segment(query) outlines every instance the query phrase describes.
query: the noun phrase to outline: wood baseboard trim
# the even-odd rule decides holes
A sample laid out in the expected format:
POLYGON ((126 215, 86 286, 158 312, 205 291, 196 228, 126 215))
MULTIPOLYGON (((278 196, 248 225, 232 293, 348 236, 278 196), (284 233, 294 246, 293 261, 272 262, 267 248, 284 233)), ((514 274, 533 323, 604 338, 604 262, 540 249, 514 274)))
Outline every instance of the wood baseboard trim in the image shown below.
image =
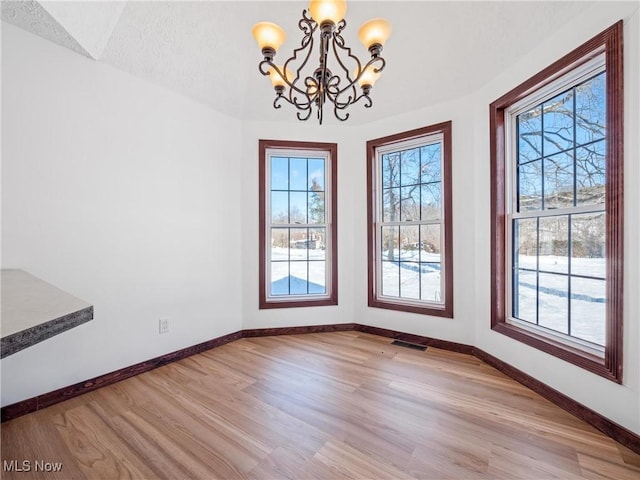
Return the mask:
POLYGON ((472 355, 474 348, 469 345, 452 342, 408 333, 360 324, 356 324, 354 330, 358 331, 403 341, 416 344, 424 345, 430 347, 438 348, 450 351, 472 355))
POLYGON ((182 349, 87 380, 5 406, 0 409, 0 422, 4 422, 36 411, 131 377, 239 339, 247 337, 268 336, 356 330, 356 323, 320 325, 242 330, 182 349))
POLYGON ((603 433, 636 453, 640 454, 640 436, 623 427, 549 386, 529 375, 486 352, 481 349, 474 347, 474 356, 535 392, 564 410, 584 421, 603 433))
POLYGON ((636 453, 640 454, 640 436, 632 432, 534 378, 477 347, 413 334, 355 323, 252 329, 242 330, 161 356, 82 382, 9 405, 1 408, 1 423, 33 412, 159 367, 242 338, 313 333, 347 331, 357 331, 460 353, 472 355, 537 393, 561 408, 591 425, 598 430, 636 453))
POLYGON ((242 338, 242 331, 238 331, 192 346, 176 351, 142 362, 78 383, 27 399, 1 408, 0 414, 1 423, 67 400, 117 382, 190 356, 242 338))
POLYGON ((349 331, 355 331, 357 325, 353 323, 346 323, 342 324, 319 325, 305 326, 279 327, 274 328, 252 329, 248 329, 242 330, 242 336, 246 338, 264 336, 269 336, 288 335, 314 333, 349 331))

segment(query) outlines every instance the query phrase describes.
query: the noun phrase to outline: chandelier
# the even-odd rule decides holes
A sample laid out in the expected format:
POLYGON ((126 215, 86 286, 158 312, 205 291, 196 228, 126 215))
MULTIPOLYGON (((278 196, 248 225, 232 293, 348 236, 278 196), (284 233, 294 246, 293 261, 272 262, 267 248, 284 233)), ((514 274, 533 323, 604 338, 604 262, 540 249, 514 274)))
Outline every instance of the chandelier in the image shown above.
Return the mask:
POLYGON ((259 71, 271 79, 276 95, 273 104, 274 108, 280 109, 282 100, 294 106, 299 120, 309 120, 314 107, 320 124, 322 124, 324 104, 332 104, 334 116, 343 122, 349 118, 348 107, 362 100, 366 109, 372 106, 370 91, 385 66, 385 59, 380 55, 391 30, 390 24, 384 19, 373 19, 363 24, 357 34, 372 57, 363 65, 345 44, 342 33, 346 26, 345 16, 347 8, 346 0, 311 0, 308 10, 303 10, 298 26, 303 33, 300 47, 295 49, 292 56, 279 66, 273 60, 277 51, 286 39, 285 31, 275 23, 261 22, 253 26, 253 33, 264 58, 259 64, 259 71), (314 33, 319 30, 319 65, 314 69, 306 66, 314 50, 314 33))

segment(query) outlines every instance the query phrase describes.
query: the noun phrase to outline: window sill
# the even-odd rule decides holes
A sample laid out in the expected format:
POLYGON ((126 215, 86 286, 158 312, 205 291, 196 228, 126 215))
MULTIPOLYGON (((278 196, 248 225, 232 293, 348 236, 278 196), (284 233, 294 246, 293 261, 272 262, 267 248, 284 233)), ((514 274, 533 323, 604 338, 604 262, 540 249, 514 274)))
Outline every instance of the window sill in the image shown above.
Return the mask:
POLYGON ((607 365, 606 359, 601 357, 567 345, 563 343, 535 333, 515 325, 502 322, 497 322, 491 329, 495 331, 568 362, 585 369, 590 372, 601 376, 617 383, 621 383, 621 376, 612 371, 607 365))
POLYGON ((368 303, 369 307, 386 309, 411 313, 448 318, 453 318, 453 308, 445 305, 441 307, 433 306, 421 306, 414 304, 388 301, 372 298, 370 298, 368 303))

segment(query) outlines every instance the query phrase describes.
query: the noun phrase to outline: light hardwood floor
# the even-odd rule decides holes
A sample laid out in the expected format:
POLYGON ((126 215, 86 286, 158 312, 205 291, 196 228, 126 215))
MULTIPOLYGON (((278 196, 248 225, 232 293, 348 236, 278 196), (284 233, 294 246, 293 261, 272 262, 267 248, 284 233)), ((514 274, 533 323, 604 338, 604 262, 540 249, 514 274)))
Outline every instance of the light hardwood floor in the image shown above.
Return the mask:
POLYGON ((474 357, 431 348, 424 352, 393 346, 390 339, 357 332, 340 332, 243 339, 2 424, 2 462, 30 460, 31 472, 2 472, 2 479, 53 478, 132 478, 136 479, 171 478, 329 479, 333 478, 516 479, 576 478, 626 480, 640 480, 640 457, 474 357), (62 462, 61 472, 35 472, 35 461, 62 462))

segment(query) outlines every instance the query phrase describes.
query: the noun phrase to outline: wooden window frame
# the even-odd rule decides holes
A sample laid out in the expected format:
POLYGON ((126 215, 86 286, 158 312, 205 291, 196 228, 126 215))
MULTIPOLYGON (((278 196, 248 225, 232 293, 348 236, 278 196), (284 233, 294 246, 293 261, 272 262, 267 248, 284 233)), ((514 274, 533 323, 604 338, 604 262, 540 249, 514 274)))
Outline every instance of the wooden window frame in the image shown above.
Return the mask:
POLYGON ((337 195, 337 144, 333 143, 307 142, 279 140, 268 140, 260 139, 259 144, 259 309, 325 306, 338 304, 338 253, 337 232, 338 218, 337 195), (306 152, 316 151, 329 154, 329 178, 325 178, 325 188, 329 190, 330 204, 326 213, 327 223, 330 227, 327 236, 331 243, 327 250, 329 257, 326 262, 330 269, 330 283, 327 294, 324 298, 311 297, 307 298, 300 295, 288 295, 276 300, 266 294, 269 283, 266 278, 268 270, 266 263, 267 259, 267 240, 268 236, 266 216, 267 202, 266 195, 269 193, 266 188, 267 182, 267 153, 268 149, 277 149, 298 150, 306 152))
POLYGON ((367 141, 367 208, 368 230, 368 305, 372 307, 449 318, 453 318, 453 261, 452 218, 452 121, 440 123, 367 141), (377 189, 376 168, 377 149, 383 147, 419 138, 438 134, 442 135, 443 159, 441 174, 441 185, 444 223, 444 240, 443 244, 444 252, 444 301, 441 307, 432 302, 418 301, 405 302, 401 299, 391 301, 382 298, 378 295, 376 275, 379 249, 377 244, 375 231, 377 219, 376 214, 377 189))
POLYGON ((623 57, 623 24, 622 19, 495 101, 490 106, 491 208, 491 275, 492 281, 491 300, 492 304, 491 325, 493 330, 613 381, 622 384, 623 330, 623 57), (607 161, 605 209, 606 213, 606 299, 606 338, 603 358, 535 333, 507 322, 507 292, 506 211, 507 164, 505 139, 506 129, 505 112, 509 107, 595 57, 604 53, 605 58, 606 82, 607 161))

